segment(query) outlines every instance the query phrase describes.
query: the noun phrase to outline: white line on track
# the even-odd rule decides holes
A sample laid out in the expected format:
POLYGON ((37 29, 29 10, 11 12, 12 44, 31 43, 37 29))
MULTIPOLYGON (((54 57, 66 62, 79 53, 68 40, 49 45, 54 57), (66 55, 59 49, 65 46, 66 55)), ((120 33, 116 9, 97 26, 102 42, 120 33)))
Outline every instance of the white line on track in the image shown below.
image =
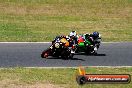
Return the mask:
MULTIPOLYGON (((1 44, 29 44, 27 43, 32 44, 46 44, 47 43, 47 44, 52 42, 1 42, 0 43, 1 44)), ((101 67, 114 68, 120 68, 124 67, 131 68, 132 66, 82 66, 85 67, 98 67, 96 68, 101 67)), ((22 67, 25 68, 41 68, 39 69, 46 68, 78 68, 80 66, 76 67, 22 67)), ((101 42, 104 43, 128 43, 126 42, 101 42)), ((4 69, 2 68, 0 67, 0 69, 4 69)), ((7 68, 9 67, 4 67, 7 68)), ((132 43, 131 41, 130 43, 132 43)), ((13 68, 12 66, 11 68, 13 68)))
MULTIPOLYGON (((89 68, 90 67, 90 68, 132 68, 132 66, 82 66, 82 67, 89 68)), ((20 68, 29 68, 30 69, 30 68, 37 68, 37 69, 65 69, 65 68, 73 68, 76 69, 79 68, 79 66, 78 67, 20 67, 20 68)), ((4 67, 0 67, 0 69, 5 69, 5 68, 17 68, 17 67, 5 67, 5 68, 4 67)), ((19 67, 18 68, 19 68, 19 67)))
MULTIPOLYGON (((82 66, 80 67, 84 67, 89 68, 87 67, 100 68, 104 67, 107 68, 124 68, 122 67, 132 68, 132 66, 82 66)), ((24 67, 27 68, 41 68, 39 69, 44 68, 52 68, 50 69, 55 68, 79 68, 79 66, 77 67, 24 67)))

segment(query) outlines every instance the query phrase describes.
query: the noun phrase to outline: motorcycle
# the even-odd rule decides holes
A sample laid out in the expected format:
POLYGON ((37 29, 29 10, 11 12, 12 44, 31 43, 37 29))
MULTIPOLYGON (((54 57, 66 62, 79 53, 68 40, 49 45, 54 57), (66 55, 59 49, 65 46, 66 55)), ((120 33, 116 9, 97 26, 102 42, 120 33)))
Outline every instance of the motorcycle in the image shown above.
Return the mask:
POLYGON ((43 58, 47 58, 48 56, 59 57, 63 58, 64 59, 68 59, 73 58, 74 54, 75 53, 71 51, 73 50, 69 48, 69 42, 64 38, 60 38, 62 39, 56 39, 56 41, 52 42, 52 45, 47 49, 42 52, 41 57, 43 58))
POLYGON ((78 53, 79 52, 84 52, 88 54, 91 54, 96 55, 97 53, 97 51, 100 45, 100 42, 95 41, 93 44, 93 40, 89 37, 88 39, 84 39, 83 36, 79 36, 78 40, 78 44, 76 52, 78 53))

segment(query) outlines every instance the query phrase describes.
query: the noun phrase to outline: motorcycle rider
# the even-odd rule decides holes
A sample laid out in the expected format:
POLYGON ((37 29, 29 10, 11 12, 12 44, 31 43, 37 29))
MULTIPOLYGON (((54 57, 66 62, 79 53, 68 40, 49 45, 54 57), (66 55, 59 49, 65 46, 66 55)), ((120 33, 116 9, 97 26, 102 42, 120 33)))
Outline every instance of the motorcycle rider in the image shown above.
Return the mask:
POLYGON ((70 36, 76 36, 76 34, 77 36, 76 31, 71 31, 70 34, 70 36))
POLYGON ((87 34, 89 33, 84 34, 84 37, 86 46, 90 46, 92 48, 93 46, 94 50, 93 52, 97 53, 97 51, 100 45, 101 40, 99 39, 101 39, 101 35, 97 32, 96 31, 91 34, 87 34))
POLYGON ((94 32, 90 35, 93 39, 93 43, 96 44, 97 44, 97 48, 99 48, 101 41, 101 34, 100 36, 99 32, 95 32, 97 31, 94 32))
POLYGON ((90 45, 94 45, 93 40, 94 39, 90 36, 91 35, 87 33, 83 35, 83 36, 85 40, 85 43, 88 39, 88 42, 86 42, 90 45))
POLYGON ((72 37, 73 41, 73 44, 77 45, 78 41, 77 43, 77 35, 76 31, 71 31, 69 36, 70 40, 72 37))
POLYGON ((101 34, 100 36, 99 32, 95 32, 97 31, 93 32, 94 33, 90 34, 87 33, 83 35, 85 40, 87 40, 88 39, 92 45, 96 45, 94 44, 99 43, 101 42, 100 38, 101 40, 101 34))
POLYGON ((96 40, 102 37, 101 36, 99 33, 100 32, 96 32, 96 31, 92 33, 91 36, 92 36, 94 40, 96 40))
POLYGON ((56 41, 60 41, 60 39, 65 38, 67 37, 64 35, 58 35, 60 36, 56 36, 54 40, 52 42, 53 45, 56 41))
POLYGON ((93 32, 93 33, 89 35, 88 39, 91 43, 91 45, 89 46, 93 47, 94 51, 92 51, 92 53, 97 54, 97 51, 100 45, 101 41, 101 34, 100 36, 99 32, 95 32, 97 31, 93 32))
POLYGON ((56 37, 52 42, 52 46, 53 44, 52 50, 53 54, 56 53, 56 49, 62 48, 63 47, 63 49, 69 47, 69 43, 68 40, 67 40, 65 35, 58 35, 60 36, 56 36, 56 37), (60 47, 61 45, 62 47, 60 47))

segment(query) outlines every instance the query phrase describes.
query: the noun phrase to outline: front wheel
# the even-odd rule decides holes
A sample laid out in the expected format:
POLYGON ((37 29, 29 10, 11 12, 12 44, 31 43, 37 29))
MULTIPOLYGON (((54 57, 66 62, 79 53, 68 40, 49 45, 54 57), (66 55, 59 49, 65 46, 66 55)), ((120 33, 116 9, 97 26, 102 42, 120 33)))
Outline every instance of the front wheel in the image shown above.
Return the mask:
POLYGON ((74 54, 72 53, 71 52, 68 58, 71 59, 73 58, 74 54))
POLYGON ((41 55, 42 58, 47 58, 48 57, 48 53, 47 52, 43 52, 41 55))
POLYGON ((47 58, 49 55, 51 51, 49 48, 47 49, 46 50, 42 52, 41 57, 43 58, 47 58))

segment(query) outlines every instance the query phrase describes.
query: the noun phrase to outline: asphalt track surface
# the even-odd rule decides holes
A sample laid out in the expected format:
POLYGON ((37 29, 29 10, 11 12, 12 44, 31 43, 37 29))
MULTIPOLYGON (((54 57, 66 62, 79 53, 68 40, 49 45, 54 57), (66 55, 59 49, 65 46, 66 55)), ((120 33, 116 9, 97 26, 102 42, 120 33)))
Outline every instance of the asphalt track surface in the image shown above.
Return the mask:
POLYGON ((64 60, 60 58, 47 57, 49 58, 47 59, 41 58, 41 56, 40 56, 42 51, 50 46, 50 44, 48 43, 0 43, 0 67, 74 67, 82 65, 83 66, 132 66, 132 42, 128 42, 126 43, 102 43, 98 51, 98 55, 97 56, 93 56, 82 54, 76 54, 73 59, 69 60, 64 60))

